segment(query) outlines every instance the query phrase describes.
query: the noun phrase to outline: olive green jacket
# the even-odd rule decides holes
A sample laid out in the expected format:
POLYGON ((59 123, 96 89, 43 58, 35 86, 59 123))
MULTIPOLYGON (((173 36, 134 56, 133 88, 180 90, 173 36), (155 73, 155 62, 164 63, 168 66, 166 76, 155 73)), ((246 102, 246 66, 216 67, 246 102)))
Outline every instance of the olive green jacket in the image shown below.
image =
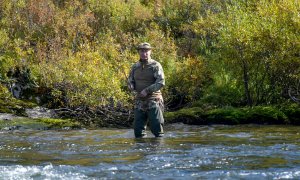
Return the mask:
POLYGON ((141 60, 134 64, 131 69, 128 79, 128 85, 131 90, 137 92, 137 94, 136 99, 145 100, 149 99, 160 98, 161 97, 161 93, 160 89, 165 85, 165 79, 163 69, 160 63, 152 59, 145 61, 141 60), (139 95, 142 90, 144 90, 147 92, 148 96, 144 98, 140 97, 139 95))

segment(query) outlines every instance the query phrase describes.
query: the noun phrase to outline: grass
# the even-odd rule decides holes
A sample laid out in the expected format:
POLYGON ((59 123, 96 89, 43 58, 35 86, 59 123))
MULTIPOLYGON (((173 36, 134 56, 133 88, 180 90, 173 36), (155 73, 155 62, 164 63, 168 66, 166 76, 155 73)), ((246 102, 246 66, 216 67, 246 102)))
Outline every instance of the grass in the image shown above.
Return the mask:
POLYGON ((286 124, 299 125, 300 123, 299 116, 300 118, 300 109, 299 105, 295 104, 287 104, 289 105, 269 106, 261 106, 249 107, 237 108, 231 107, 221 108, 217 108, 205 110, 199 107, 186 108, 175 112, 165 112, 165 119, 167 123, 177 122, 181 122, 189 124, 203 125, 208 124, 226 124, 230 125, 241 124, 248 124, 252 123, 257 124, 286 124))
POLYGON ((25 118, 17 118, 10 120, 0 120, 0 129, 2 130, 6 130, 25 129, 40 130, 59 129, 69 128, 72 129, 76 129, 81 127, 81 125, 80 123, 70 119, 61 119, 43 118, 37 119, 27 118, 23 117, 25 118))

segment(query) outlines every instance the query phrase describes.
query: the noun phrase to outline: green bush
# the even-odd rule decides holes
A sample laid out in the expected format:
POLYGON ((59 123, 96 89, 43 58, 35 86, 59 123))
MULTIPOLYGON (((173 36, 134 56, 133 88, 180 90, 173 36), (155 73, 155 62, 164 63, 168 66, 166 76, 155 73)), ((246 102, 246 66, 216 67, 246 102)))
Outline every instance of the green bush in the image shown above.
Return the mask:
MULTIPOLYGON (((61 100, 63 106, 78 106, 82 105, 93 106, 101 106, 106 105, 113 100, 113 102, 119 102, 125 104, 127 100, 128 96, 122 89, 122 79, 119 77, 124 76, 122 70, 116 69, 113 63, 110 63, 109 59, 105 59, 99 52, 86 52, 84 53, 78 53, 67 59, 60 61, 59 65, 56 63, 51 64, 47 63, 44 64, 40 73, 44 75, 42 81, 46 83, 46 87, 52 87, 53 89, 51 93, 54 99, 61 100)), ((115 53, 110 55, 116 55, 115 53)), ((122 67, 122 64, 118 65, 122 67)))
POLYGON ((247 118, 249 122, 251 122, 261 124, 289 124, 290 122, 288 117, 285 113, 281 111, 277 108, 272 106, 254 106, 256 107, 247 108, 243 108, 244 111, 246 111, 248 117, 247 118))
POLYGON ((0 84, 0 113, 11 113, 19 115, 25 115, 25 108, 31 108, 37 106, 36 103, 29 101, 25 101, 14 98, 11 94, 7 88, 7 87, 2 84, 0 84))
POLYGON ((204 112, 201 108, 197 107, 193 107, 195 108, 184 108, 174 112, 165 112, 164 117, 167 123, 182 122, 186 123, 191 124, 194 122, 199 121, 204 112))
POLYGON ((280 107, 280 110, 288 117, 290 122, 295 125, 300 125, 300 108, 299 104, 287 104, 289 105, 284 105, 280 107))
POLYGON ((255 123, 256 124, 297 124, 299 121, 296 120, 296 116, 299 115, 300 109, 293 106, 283 112, 279 108, 275 107, 267 106, 258 106, 254 107, 235 108, 233 107, 219 108, 204 110, 199 107, 188 108, 184 108, 178 111, 172 112, 167 112, 165 116, 166 116, 167 122, 183 122, 189 124, 226 124, 230 125, 255 123))
POLYGON ((168 86, 169 92, 169 99, 174 98, 174 100, 178 99, 182 99, 184 101, 180 103, 186 104, 187 102, 191 102, 195 101, 201 97, 203 92, 204 87, 209 83, 211 79, 209 70, 206 67, 205 61, 203 59, 193 58, 186 58, 188 59, 183 59, 182 62, 178 62, 176 63, 176 67, 167 81, 169 81, 168 86))
POLYGON ((211 104, 215 106, 221 107, 232 106, 238 106, 242 104, 243 104, 243 98, 240 91, 235 87, 230 86, 230 85, 222 84, 221 86, 213 85, 212 85, 205 89, 203 96, 199 102, 199 103, 206 104, 211 104))
MULTIPOLYGON (((276 1, 242 1, 234 0, 230 1, 202 0, 146 1, 134 0, 126 1, 112 0, 68 1, 26 0, 14 1, 5 0, 0 2, 0 81, 8 81, 7 73, 16 66, 30 68, 33 78, 42 89, 46 89, 54 105, 71 106, 99 106, 119 103, 129 108, 131 99, 126 86, 126 77, 132 64, 139 59, 135 48, 140 42, 147 41, 154 45, 153 58, 158 60, 164 67, 166 78, 166 85, 163 89, 166 104, 175 107, 179 108, 196 101, 208 104, 212 107, 223 107, 227 106, 240 107, 245 105, 254 106, 265 104, 271 105, 286 100, 287 96, 287 90, 295 80, 299 79, 299 14, 299 4, 296 0, 276 1)), ((282 122, 284 118, 280 113, 273 117, 257 109, 259 115, 266 116, 264 121, 268 122, 272 118, 282 122)), ((234 118, 240 114, 231 115, 227 112, 223 112, 226 116, 234 118)), ((267 108, 268 113, 277 113, 267 108)), ((293 122, 297 122, 296 113, 293 122)))
POLYGON ((214 109, 209 111, 205 114, 205 118, 208 123, 211 124, 228 124, 232 125, 237 124, 244 124, 247 119, 247 114, 240 109, 232 108, 225 108, 223 109, 214 109))
POLYGON ((41 118, 43 119, 39 119, 36 121, 46 124, 48 128, 53 129, 59 129, 66 128, 66 127, 74 129, 75 128, 80 128, 81 126, 81 124, 80 123, 70 119, 57 119, 45 118, 41 118))

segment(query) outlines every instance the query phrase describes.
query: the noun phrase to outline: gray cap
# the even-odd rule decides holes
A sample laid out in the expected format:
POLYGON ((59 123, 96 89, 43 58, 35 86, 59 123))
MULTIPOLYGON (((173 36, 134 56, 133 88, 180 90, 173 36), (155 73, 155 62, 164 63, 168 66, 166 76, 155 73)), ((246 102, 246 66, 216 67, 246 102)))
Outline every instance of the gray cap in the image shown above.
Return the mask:
POLYGON ((151 45, 149 43, 145 42, 144 42, 140 44, 139 44, 137 48, 138 50, 141 49, 152 49, 151 45))

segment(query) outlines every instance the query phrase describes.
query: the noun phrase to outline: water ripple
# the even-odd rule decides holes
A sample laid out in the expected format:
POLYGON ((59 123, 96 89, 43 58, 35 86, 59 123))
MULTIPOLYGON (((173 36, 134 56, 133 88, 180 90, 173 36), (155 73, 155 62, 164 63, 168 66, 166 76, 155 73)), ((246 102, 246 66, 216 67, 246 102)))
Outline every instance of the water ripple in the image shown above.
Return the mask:
POLYGON ((111 129, 64 131, 32 131, 9 133, 0 133, 0 179, 130 179, 300 179, 300 160, 299 127, 278 126, 189 126, 181 124, 166 126, 166 136, 162 138, 155 138, 151 137, 140 139, 133 138, 133 131, 129 129, 111 129))

